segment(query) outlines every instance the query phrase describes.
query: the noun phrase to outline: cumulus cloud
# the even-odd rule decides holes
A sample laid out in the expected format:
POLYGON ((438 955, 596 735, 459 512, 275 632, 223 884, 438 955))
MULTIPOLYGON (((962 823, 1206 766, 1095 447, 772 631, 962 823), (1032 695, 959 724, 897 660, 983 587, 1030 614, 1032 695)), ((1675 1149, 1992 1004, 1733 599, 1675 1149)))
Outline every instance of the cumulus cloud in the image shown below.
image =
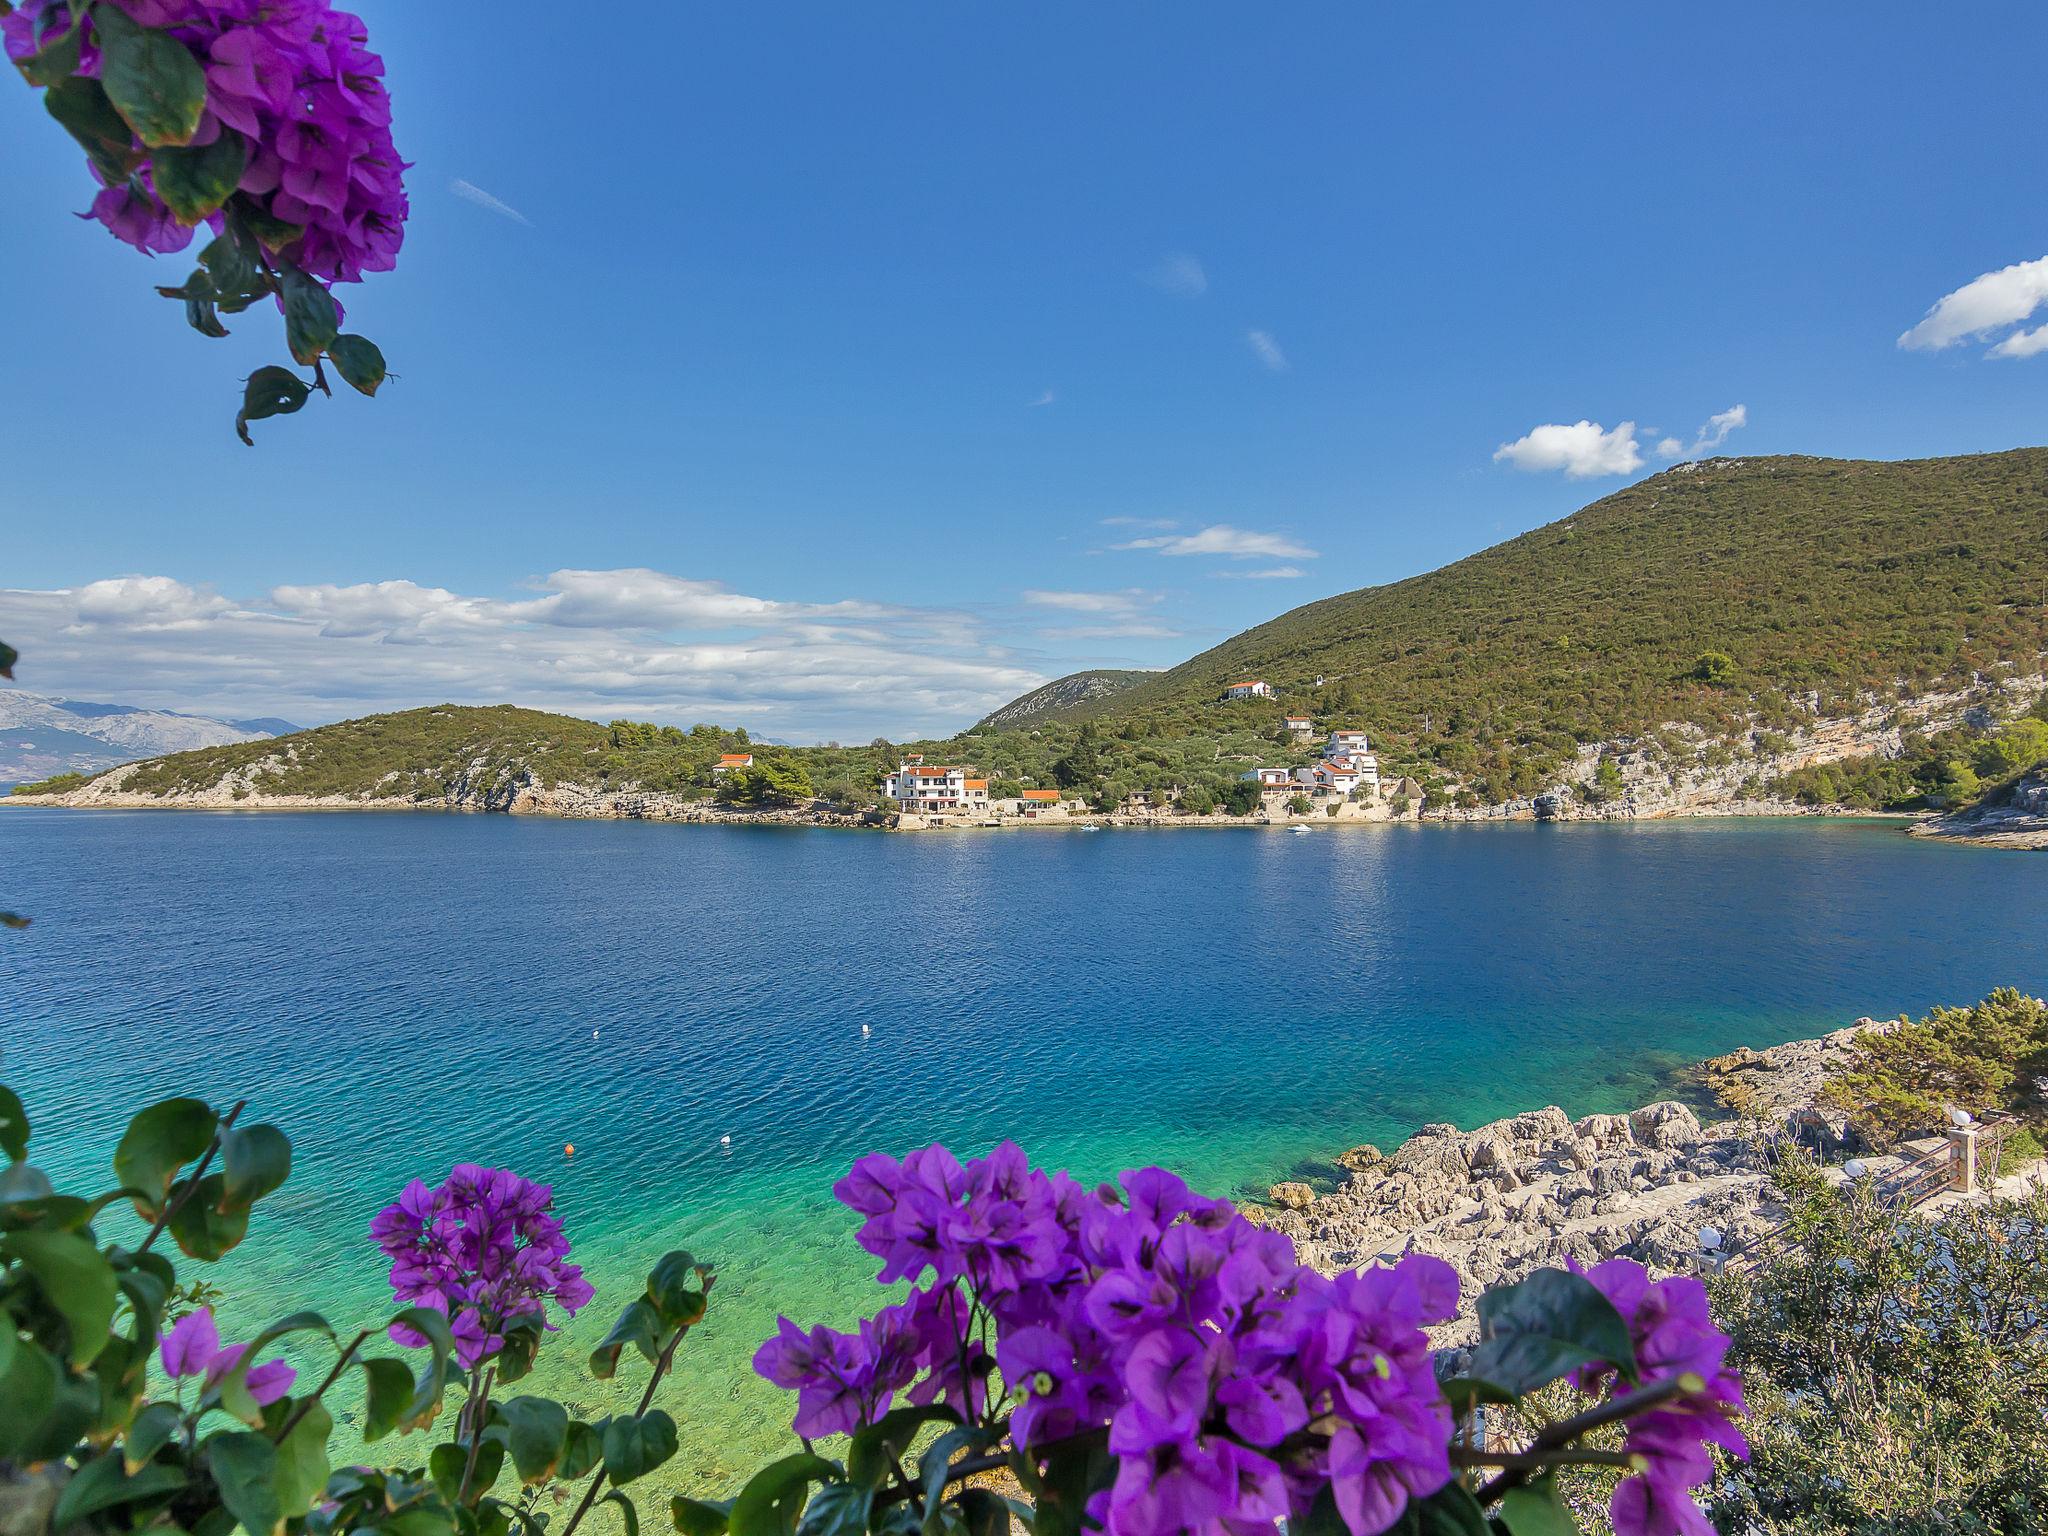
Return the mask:
POLYGON ((449 190, 456 196, 522 225, 531 227, 531 221, 520 211, 488 192, 463 179, 458 178, 451 181, 449 190))
POLYGON ((1269 331, 1254 329, 1247 332, 1247 343, 1254 355, 1267 370, 1277 372, 1286 371, 1289 366, 1286 356, 1269 331))
POLYGON ((1572 424, 1547 424, 1538 426, 1518 440, 1500 445, 1492 456, 1496 462, 1506 462, 1525 472, 1563 471, 1570 479, 1631 473, 1643 466, 1643 459, 1635 436, 1636 423, 1626 420, 1610 430, 1588 419, 1572 424))
POLYGON ((1688 446, 1675 437, 1664 437, 1656 446, 1657 455, 1667 458, 1697 458, 1722 446, 1731 434, 1747 424, 1746 406, 1739 403, 1729 409, 1712 415, 1688 446))
MULTIPOLYGON (((0 591, 0 631, 23 652, 19 685, 71 696, 157 704, 235 717, 276 714, 312 722, 434 703, 518 703, 601 719, 623 714, 674 722, 719 721, 794 740, 949 732, 1052 676, 991 637, 973 615, 863 601, 792 602, 737 593, 717 582, 632 569, 556 571, 515 595, 468 594, 409 581, 279 585, 260 597, 237 602, 165 576, 123 576, 56 591, 0 591)), ((1139 608, 1101 611, 1111 620, 1139 608)))
POLYGON ((1285 535, 1236 528, 1226 524, 1215 524, 1190 534, 1164 534, 1126 541, 1111 547, 1120 550, 1146 550, 1169 556, 1219 556, 1237 559, 1267 558, 1287 560, 1320 558, 1318 552, 1285 535))
POLYGON ((2048 352, 2048 324, 2031 330, 2014 331, 1990 349, 1987 356, 2003 358, 2022 358, 2048 352))
MULTIPOLYGON (((1920 321, 1898 338, 1898 346, 1910 350, 1939 350, 1968 341, 1987 339, 1996 332, 2020 325, 2048 303, 2048 256, 1983 274, 1938 300, 1920 321)), ((2025 357, 2048 350, 2042 330, 2011 334, 1990 349, 1988 356, 2025 357)))
POLYGON ((1195 256, 1185 253, 1170 253, 1141 275, 1148 284, 1161 292, 1180 297, 1199 297, 1207 292, 1208 280, 1204 268, 1195 256))

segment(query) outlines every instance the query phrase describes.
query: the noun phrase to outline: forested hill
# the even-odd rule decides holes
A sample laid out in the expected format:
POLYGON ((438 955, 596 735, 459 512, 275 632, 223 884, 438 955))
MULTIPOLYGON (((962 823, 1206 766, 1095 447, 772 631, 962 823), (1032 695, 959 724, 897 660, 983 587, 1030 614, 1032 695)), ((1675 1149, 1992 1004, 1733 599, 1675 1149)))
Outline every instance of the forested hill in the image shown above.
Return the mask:
POLYGON ((1832 714, 1859 697, 1966 681, 2004 661, 2036 673, 2048 643, 2048 448, 1898 463, 1787 457, 1713 460, 1671 469, 1532 532, 1425 575, 1320 601, 1284 614, 1115 697, 1081 704, 1072 714, 1168 734, 1212 715, 1225 683, 1263 676, 1287 705, 1364 726, 1404 757, 1433 760, 1462 775, 1504 772, 1512 758, 1533 769, 1568 758, 1580 743, 1632 735, 1675 720, 1722 728, 1748 713, 1789 721, 1813 703, 1832 714))
POLYGON ((1017 698, 984 718, 976 728, 1016 729, 1071 717, 1080 706, 1111 699, 1158 674, 1142 670, 1099 670, 1069 674, 1017 698))

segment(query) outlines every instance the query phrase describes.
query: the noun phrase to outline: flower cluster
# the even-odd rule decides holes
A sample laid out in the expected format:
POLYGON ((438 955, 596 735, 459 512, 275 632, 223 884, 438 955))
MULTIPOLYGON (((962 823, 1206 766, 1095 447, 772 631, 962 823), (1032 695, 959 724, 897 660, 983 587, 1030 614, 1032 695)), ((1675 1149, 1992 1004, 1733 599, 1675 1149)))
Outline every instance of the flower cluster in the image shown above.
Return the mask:
POLYGON ((879 1278, 926 1283, 849 1334, 782 1323, 754 1361, 762 1376, 798 1393, 797 1431, 810 1436, 871 1424, 901 1391, 913 1402, 943 1400, 971 1419, 1007 1413, 1011 1441, 1033 1457, 1073 1437, 1105 1430, 1118 1473, 1091 1501, 1090 1515, 1114 1536, 1272 1529, 1277 1520, 1305 1515, 1326 1490, 1356 1536, 1387 1530, 1409 1505, 1448 1483, 1452 1418, 1433 1373, 1424 1325, 1451 1317, 1459 1297, 1455 1273, 1438 1259, 1412 1255, 1393 1267, 1326 1278, 1299 1264, 1288 1241, 1154 1167, 1090 1191, 1066 1175, 1041 1173, 1010 1143, 964 1166, 942 1147, 862 1159, 834 1193, 865 1220, 858 1241, 884 1263, 879 1278))
MULTIPOLYGON (((1694 1277, 1673 1277, 1653 1283, 1639 1264, 1611 1259, 1582 1273, 1614 1306, 1628 1324, 1643 1387, 1690 1377, 1678 1398, 1628 1421, 1625 1448, 1639 1470, 1619 1484, 1609 1508, 1617 1531, 1669 1533, 1673 1536, 1712 1536, 1713 1529, 1692 1500, 1689 1490, 1709 1481, 1713 1471, 1708 1445, 1719 1445, 1739 1456, 1748 1454, 1746 1441, 1733 1422, 1744 1410, 1740 1381, 1724 1365, 1731 1339, 1712 1324, 1705 1287, 1694 1277)), ((1576 1373, 1576 1383, 1588 1393, 1615 1386, 1611 1370, 1589 1369, 1576 1373)))
MULTIPOLYGON (((462 1163, 435 1189, 416 1179, 371 1222, 370 1235, 391 1261, 389 1281, 397 1298, 448 1314, 459 1360, 470 1369, 504 1348, 506 1328, 522 1318, 546 1322, 545 1303, 550 1300, 571 1316, 594 1296, 579 1267, 567 1261, 571 1246, 551 1211, 552 1190, 508 1171, 462 1163)), ((393 1336, 406 1345, 424 1342, 409 1330, 393 1329, 393 1336)))
MULTIPOLYGON (((247 1344, 222 1345, 213 1312, 208 1307, 186 1315, 165 1334, 159 1346, 159 1360, 165 1372, 171 1379, 201 1378, 202 1390, 213 1388, 235 1368, 249 1348, 247 1344)), ((244 1378, 251 1396, 259 1406, 266 1406, 284 1396, 296 1381, 296 1371, 280 1359, 255 1364, 244 1378)))
MULTIPOLYGON (((330 8, 328 0, 97 0, 101 7, 115 5, 140 27, 164 30, 191 53, 205 74, 205 107, 189 147, 211 147, 225 134, 244 139, 243 171, 235 189, 250 209, 300 233, 283 243, 280 254, 323 281, 359 281, 364 273, 394 267, 409 209, 379 57, 366 49, 367 34, 359 17, 330 8)), ((103 188, 86 216, 98 220, 119 238, 147 253, 183 250, 193 235, 158 195, 148 148, 136 139, 128 147, 134 173, 116 180, 95 164, 103 188)), ((72 27, 74 0, 28 0, 0 22, 9 59, 23 62, 72 27)), ((101 60, 97 24, 88 12, 77 75, 99 79, 101 60)), ((205 220, 218 232, 224 219, 216 212, 205 220)))

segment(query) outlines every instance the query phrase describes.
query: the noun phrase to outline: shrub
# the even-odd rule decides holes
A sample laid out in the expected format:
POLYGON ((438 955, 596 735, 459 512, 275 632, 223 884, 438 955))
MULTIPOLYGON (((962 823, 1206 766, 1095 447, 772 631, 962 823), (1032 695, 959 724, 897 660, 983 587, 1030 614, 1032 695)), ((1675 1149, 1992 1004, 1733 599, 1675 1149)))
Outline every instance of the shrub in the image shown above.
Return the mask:
POLYGON ((1826 1100, 1849 1112, 1854 1126, 1875 1145, 1887 1145, 1904 1135, 1940 1127, 1951 1104, 1979 1115, 1999 1110, 2037 1118, 2043 1108, 2034 1080, 2048 1070, 2048 1003, 2004 987, 1970 1008, 1937 1008, 1919 1022, 1903 1020, 1881 1031, 1865 1031, 1847 1068, 1822 1087, 1826 1100))

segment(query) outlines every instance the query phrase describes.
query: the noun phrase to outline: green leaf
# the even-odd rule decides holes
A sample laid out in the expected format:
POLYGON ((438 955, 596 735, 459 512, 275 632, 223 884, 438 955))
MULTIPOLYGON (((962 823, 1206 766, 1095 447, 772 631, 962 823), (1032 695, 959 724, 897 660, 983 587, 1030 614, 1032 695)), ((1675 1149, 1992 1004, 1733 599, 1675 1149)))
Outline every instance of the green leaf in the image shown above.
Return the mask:
POLYGON ((625 1536, 639 1536, 639 1525, 637 1509, 633 1502, 621 1492, 615 1489, 606 1494, 601 1502, 617 1504, 621 1511, 621 1522, 624 1526, 625 1536))
MULTIPOLYGON (((365 396, 374 396, 387 377, 385 360, 379 348, 362 335, 344 333, 336 337, 329 348, 329 355, 343 380, 365 396)), ((701 1295, 698 1316, 702 1316, 701 1295)))
POLYGON ((256 244, 232 222, 227 230, 212 241, 200 252, 199 261, 207 273, 215 296, 229 312, 235 312, 269 291, 268 279, 258 265, 256 244))
POLYGON ((1471 1491, 1454 1479, 1425 1499, 1412 1500, 1409 1507, 1421 1536, 1493 1536, 1484 1512, 1471 1491))
POLYGON ((323 1404, 315 1401, 277 1446, 277 1466, 273 1484, 282 1513, 288 1520, 306 1515, 322 1497, 331 1469, 327 1447, 333 1428, 332 1416, 323 1404))
POLYGON ((1517 1395, 1527 1393, 1579 1367, 1599 1362, 1611 1364, 1632 1381, 1638 1372, 1627 1325, 1615 1308, 1589 1280, 1562 1270, 1539 1270, 1518 1284, 1489 1291, 1479 1299, 1478 1310, 1482 1337, 1471 1359, 1471 1375, 1517 1395))
POLYGON ((239 184, 247 168, 247 142, 238 133, 223 127, 213 142, 202 147, 159 149, 151 158, 151 179, 157 194, 182 225, 195 226, 220 209, 239 184))
POLYGON ((330 292, 314 278, 292 263, 282 262, 280 266, 288 348, 297 362, 306 365, 314 363, 338 337, 340 318, 338 307, 330 292))
POLYGON ((734 1500, 704 1501, 678 1495, 671 1498, 671 1512, 673 1524, 681 1536, 725 1536, 734 1500))
POLYGON ((425 1337, 432 1354, 429 1369, 419 1374, 414 1394, 396 1426, 402 1430, 426 1427, 438 1413, 445 1391, 453 1345, 448 1318, 443 1314, 428 1308, 414 1307, 402 1310, 391 1319, 390 1326, 407 1328, 425 1337))
POLYGON ((642 1415, 613 1418, 603 1429, 602 1436, 604 1466, 611 1481, 616 1485, 628 1483, 661 1465, 676 1453, 678 1443, 676 1427, 672 1417, 660 1409, 642 1415))
POLYGON ((31 1128, 29 1119, 23 1103, 13 1090, 0 1085, 0 1152, 4 1152, 9 1161, 20 1161, 26 1158, 31 1128))
POLYGON ((788 1455, 760 1469, 737 1496, 729 1513, 728 1528, 732 1536, 793 1536, 809 1483, 830 1481, 836 1471, 833 1464, 811 1452, 788 1455))
POLYGON ((960 1424, 958 1412, 943 1404, 897 1408, 852 1436, 846 1457, 847 1473, 851 1481, 869 1486, 879 1486, 897 1460, 907 1453, 918 1432, 926 1426, 935 1423, 960 1424))
POLYGON ((660 1318, 653 1305, 645 1299, 637 1299, 623 1309, 610 1331, 589 1358, 589 1370, 600 1379, 610 1379, 615 1374, 619 1358, 627 1345, 631 1344, 651 1363, 658 1359, 660 1318))
POLYGON ((503 1332, 504 1344, 496 1359, 498 1383, 509 1384, 521 1380, 530 1372, 544 1334, 545 1324, 542 1315, 536 1313, 523 1315, 506 1324, 503 1332))
POLYGON ((78 142, 111 186, 122 184, 143 158, 134 150, 132 133, 113 105, 99 81, 74 76, 58 82, 45 93, 44 108, 78 142))
POLYGON ((35 1344, 19 1342, 5 1371, 0 1373, 0 1460, 15 1459, 29 1445, 55 1401, 62 1368, 53 1356, 35 1344))
POLYGON ((204 1155, 218 1127, 218 1117, 211 1107, 199 1099, 175 1097, 150 1106, 132 1118, 118 1145, 113 1158, 114 1173, 121 1184, 146 1193, 149 1202, 137 1199, 137 1210, 146 1220, 155 1218, 180 1168, 204 1155))
POLYGON ((1500 1499, 1496 1517, 1512 1536, 1579 1536, 1579 1527, 1561 1498, 1552 1473, 1546 1472, 1526 1483, 1507 1490, 1500 1499))
POLYGON ((178 1199, 190 1180, 175 1186, 169 1198, 179 1202, 167 1226, 178 1247, 189 1256, 205 1262, 217 1262, 242 1242, 248 1232, 249 1210, 224 1208, 225 1175, 213 1172, 193 1186, 189 1197, 178 1199))
POLYGON ((37 53, 18 62, 18 67, 29 84, 40 87, 53 86, 77 71, 81 62, 83 34, 75 20, 56 37, 42 42, 37 53))
MULTIPOLYGON (((429 1471, 437 1489, 448 1503, 457 1503, 468 1461, 468 1445, 458 1442, 447 1442, 435 1448, 429 1459, 429 1471)), ((502 1443, 494 1440, 484 1440, 478 1447, 474 1472, 470 1476, 469 1494, 473 1500, 492 1487, 502 1470, 505 1459, 505 1449, 502 1443)))
POLYGON ((189 49, 167 32, 141 27, 114 5, 99 5, 93 18, 101 55, 101 82, 109 100, 138 138, 150 148, 188 144, 200 126, 207 90, 205 73, 189 49))
POLYGON ((139 1412, 131 1424, 123 1440, 123 1456, 127 1470, 133 1474, 154 1457, 180 1429, 182 1417, 176 1403, 159 1402, 148 1405, 139 1412))
POLYGON ((125 1470, 121 1455, 108 1454, 82 1464, 73 1474, 51 1512, 48 1529, 62 1532, 78 1521, 116 1506, 161 1496, 186 1486, 187 1478, 181 1469, 168 1466, 151 1466, 132 1476, 125 1470))
POLYGON ((360 1360, 366 1380, 364 1418, 361 1434, 365 1443, 373 1443, 391 1432, 407 1415, 407 1408, 415 1389, 413 1373, 404 1362, 389 1357, 360 1360))
POLYGON ((217 339, 230 334, 217 315, 215 293, 210 279, 204 269, 195 269, 184 286, 179 288, 159 287, 158 292, 163 296, 182 300, 185 305, 188 324, 200 334, 217 339))
POLYGON ((564 1482, 577 1481, 602 1463, 602 1436, 596 1428, 585 1422, 578 1420, 569 1423, 562 1460, 556 1476, 564 1482))
POLYGON ((950 1431, 938 1438, 919 1458, 918 1474, 923 1493, 923 1507, 925 1530, 934 1531, 939 1510, 944 1501, 948 1470, 957 1452, 987 1445, 989 1437, 986 1431, 972 1427, 962 1427, 950 1431))
POLYGON ((249 422, 279 415, 296 413, 305 403, 311 392, 311 386, 287 369, 273 365, 259 369, 246 380, 243 407, 236 419, 237 434, 246 445, 254 446, 248 429, 249 422))
POLYGON ((292 1156, 291 1142, 277 1127, 267 1124, 233 1127, 222 1138, 221 1157, 225 1181, 222 1203, 231 1209, 247 1209, 252 1203, 280 1187, 289 1176, 292 1156))
POLYGON ((239 195, 230 201, 234 217, 266 251, 276 253, 298 242, 305 234, 304 226, 288 223, 271 215, 268 210, 245 195, 239 195))
POLYGON ((66 1321, 70 1360, 80 1367, 95 1359, 107 1342, 119 1288, 114 1271, 91 1241, 72 1232, 27 1229, 10 1233, 4 1244, 31 1274, 48 1305, 66 1321))
POLYGON ((874 1488, 846 1482, 829 1482, 820 1488, 804 1508, 798 1527, 799 1536, 865 1536, 875 1494, 874 1488))
POLYGON ((310 1311, 302 1311, 288 1316, 262 1330, 243 1350, 235 1365, 214 1388, 220 1407, 253 1427, 263 1424, 263 1412, 250 1393, 247 1384, 250 1371, 261 1362, 261 1355, 272 1343, 291 1334, 307 1332, 319 1333, 333 1341, 333 1328, 322 1315, 310 1311))
POLYGON ((1515 1394, 1492 1382, 1468 1376, 1458 1376, 1443 1380, 1439 1386, 1455 1414, 1463 1415, 1482 1405, 1514 1403, 1517 1399, 1515 1394))
POLYGON ((284 1516, 275 1484, 278 1454, 271 1442, 260 1434, 237 1431, 213 1434, 205 1444, 206 1459, 224 1505, 249 1536, 272 1536, 283 1529, 284 1516))
POLYGON ((520 1481, 531 1486, 545 1481, 554 1475, 565 1452, 569 1420, 566 1409, 558 1402, 534 1396, 518 1396, 494 1404, 495 1411, 503 1417, 505 1441, 520 1481))
POLYGON ((969 1487, 960 1491, 953 1500, 962 1514, 968 1536, 1010 1536, 1012 1507, 1009 1501, 989 1489, 969 1487))

